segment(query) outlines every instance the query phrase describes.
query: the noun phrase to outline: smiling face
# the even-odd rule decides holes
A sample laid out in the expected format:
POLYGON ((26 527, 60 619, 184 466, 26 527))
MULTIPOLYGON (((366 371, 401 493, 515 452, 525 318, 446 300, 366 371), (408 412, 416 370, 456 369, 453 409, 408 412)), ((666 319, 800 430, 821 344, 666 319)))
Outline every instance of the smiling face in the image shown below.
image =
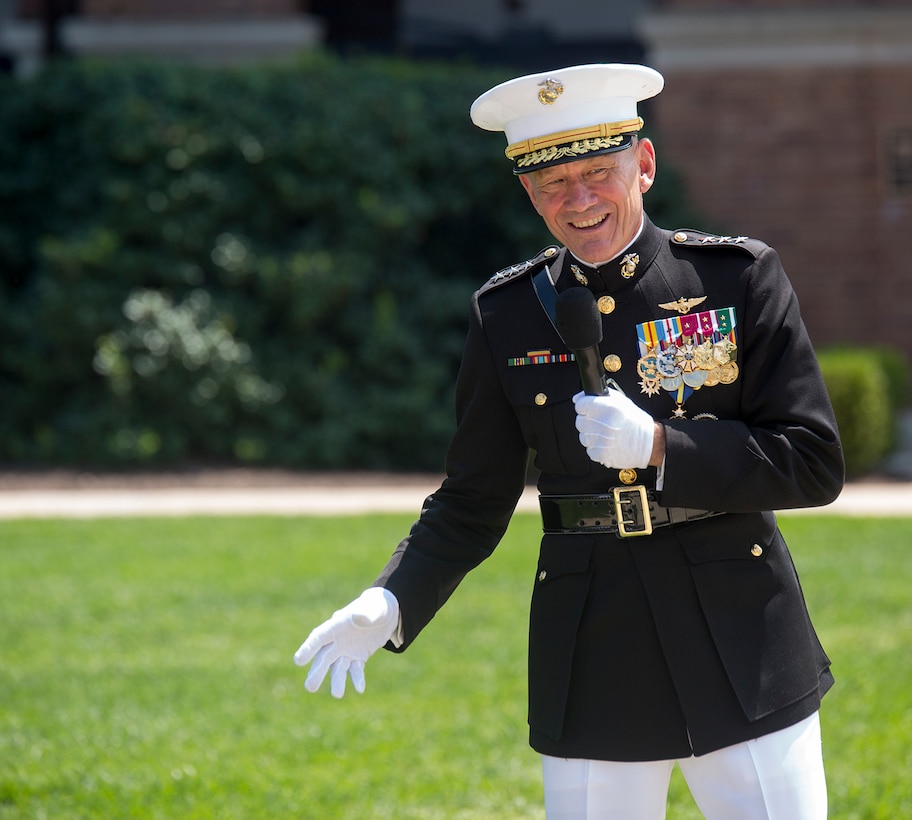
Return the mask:
POLYGON ((535 208, 556 240, 565 245, 580 260, 594 264, 611 260, 634 238, 641 224, 643 212, 643 195, 653 184, 656 168, 655 150, 649 139, 635 139, 629 148, 617 152, 576 160, 520 175, 519 179, 535 208))

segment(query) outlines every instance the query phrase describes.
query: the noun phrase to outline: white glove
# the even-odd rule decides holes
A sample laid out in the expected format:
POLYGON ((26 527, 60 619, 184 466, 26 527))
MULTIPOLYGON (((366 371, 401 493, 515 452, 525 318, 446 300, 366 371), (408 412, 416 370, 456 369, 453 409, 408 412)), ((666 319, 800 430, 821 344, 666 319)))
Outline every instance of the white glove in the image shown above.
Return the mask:
POLYGON ((619 391, 610 389, 605 395, 595 396, 578 393, 573 399, 577 415, 575 425, 579 433, 579 439, 591 460, 610 468, 618 469, 647 467, 652 454, 655 430, 653 418, 619 391))
POLYGON ((356 599, 344 608, 335 612, 331 618, 313 630, 295 654, 294 661, 299 667, 314 661, 305 681, 305 688, 310 692, 317 692, 327 672, 331 671, 331 695, 339 699, 344 695, 347 677, 349 673, 355 690, 362 694, 365 689, 364 664, 370 656, 387 642, 398 629, 399 617, 399 604, 395 596, 385 588, 374 587, 366 590, 356 599))

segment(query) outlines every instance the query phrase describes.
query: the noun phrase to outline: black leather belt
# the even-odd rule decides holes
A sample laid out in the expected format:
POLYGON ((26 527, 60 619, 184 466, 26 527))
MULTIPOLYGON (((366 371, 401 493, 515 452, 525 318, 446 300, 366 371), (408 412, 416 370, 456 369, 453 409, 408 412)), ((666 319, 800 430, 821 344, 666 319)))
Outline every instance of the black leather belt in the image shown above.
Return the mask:
POLYGON ((720 512, 706 510, 662 507, 658 503, 653 492, 642 485, 613 487, 607 494, 576 495, 540 495, 539 499, 544 533, 613 533, 620 537, 649 536, 655 528, 698 520, 724 514, 720 512))

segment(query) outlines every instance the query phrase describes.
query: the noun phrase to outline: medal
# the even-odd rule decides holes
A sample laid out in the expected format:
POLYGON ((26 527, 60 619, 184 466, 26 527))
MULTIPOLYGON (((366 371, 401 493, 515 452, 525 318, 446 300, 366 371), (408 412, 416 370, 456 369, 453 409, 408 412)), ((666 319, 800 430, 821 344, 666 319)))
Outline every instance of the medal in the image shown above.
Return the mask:
POLYGON ((733 307, 690 314, 685 311, 702 304, 704 297, 661 304, 662 308, 676 311, 679 315, 644 323, 637 326, 638 347, 640 355, 636 367, 641 392, 650 398, 663 391, 672 394, 675 405, 672 418, 686 418, 685 402, 694 391, 707 387, 733 384, 738 378, 740 372, 737 363, 736 319, 733 307))

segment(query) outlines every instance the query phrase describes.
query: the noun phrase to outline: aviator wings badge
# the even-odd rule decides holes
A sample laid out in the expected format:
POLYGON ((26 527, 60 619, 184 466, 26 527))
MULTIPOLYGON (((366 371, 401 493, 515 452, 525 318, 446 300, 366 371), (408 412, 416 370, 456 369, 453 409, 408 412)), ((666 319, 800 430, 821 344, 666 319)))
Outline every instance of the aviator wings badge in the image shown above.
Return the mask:
POLYGON ((682 315, 686 314, 695 307, 703 303, 707 297, 701 297, 688 298, 682 297, 675 301, 671 302, 661 303, 658 305, 661 309, 668 310, 673 310, 682 315))

